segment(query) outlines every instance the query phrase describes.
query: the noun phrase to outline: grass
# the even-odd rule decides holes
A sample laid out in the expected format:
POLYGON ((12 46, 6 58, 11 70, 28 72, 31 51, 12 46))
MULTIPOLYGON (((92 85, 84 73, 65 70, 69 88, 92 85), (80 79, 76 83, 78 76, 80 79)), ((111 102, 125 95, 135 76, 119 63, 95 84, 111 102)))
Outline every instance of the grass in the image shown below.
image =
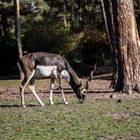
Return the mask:
MULTIPOLYGON (((127 98, 122 101, 122 103, 117 103, 115 99, 110 98, 106 99, 95 100, 92 96, 87 98, 86 102, 83 104, 79 104, 74 96, 68 97, 70 96, 66 95, 68 99, 69 103, 68 105, 64 105, 61 101, 59 95, 56 95, 54 101, 55 99, 55 103, 52 107, 44 98, 43 100, 45 103, 45 108, 38 105, 36 100, 32 98, 27 99, 27 104, 33 103, 25 108, 20 108, 20 101, 17 97, 15 100, 0 100, 0 140, 94 140, 107 139, 105 140, 112 139, 114 140, 119 139, 135 139, 140 140, 140 100, 135 98, 127 98)), ((19 81, 9 81, 7 85, 5 81, 0 81, 3 88, 6 86, 10 85, 15 86, 19 81)))

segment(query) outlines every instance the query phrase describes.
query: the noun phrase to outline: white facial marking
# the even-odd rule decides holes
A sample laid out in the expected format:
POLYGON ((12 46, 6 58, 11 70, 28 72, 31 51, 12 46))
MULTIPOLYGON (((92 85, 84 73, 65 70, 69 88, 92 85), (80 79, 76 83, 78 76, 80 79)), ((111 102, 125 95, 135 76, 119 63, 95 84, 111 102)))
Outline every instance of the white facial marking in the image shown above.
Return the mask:
POLYGON ((57 67, 55 66, 45 66, 39 65, 36 67, 35 76, 37 78, 46 77, 53 76, 51 77, 56 77, 57 75, 57 67))
POLYGON ((70 77, 69 73, 65 70, 64 69, 61 73, 61 79, 65 79, 66 81, 70 82, 70 77))
POLYGON ((81 94, 85 95, 84 94, 88 91, 86 89, 82 89, 81 94))

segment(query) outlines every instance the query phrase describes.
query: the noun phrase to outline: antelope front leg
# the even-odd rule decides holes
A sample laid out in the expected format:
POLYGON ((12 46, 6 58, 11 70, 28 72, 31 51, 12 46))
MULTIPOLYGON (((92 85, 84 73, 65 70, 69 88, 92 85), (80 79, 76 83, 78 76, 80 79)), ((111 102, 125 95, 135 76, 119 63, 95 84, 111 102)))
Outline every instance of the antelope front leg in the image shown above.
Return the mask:
POLYGON ((60 91, 61 93, 65 104, 69 104, 68 103, 66 100, 63 89, 61 87, 60 91))
POLYGON ((52 99, 53 97, 53 92, 55 79, 53 78, 51 78, 50 89, 50 102, 52 106, 54 103, 52 99))
POLYGON ((67 102, 65 97, 64 92, 61 85, 61 78, 59 81, 59 88, 63 98, 65 104, 68 104, 68 102, 67 102))

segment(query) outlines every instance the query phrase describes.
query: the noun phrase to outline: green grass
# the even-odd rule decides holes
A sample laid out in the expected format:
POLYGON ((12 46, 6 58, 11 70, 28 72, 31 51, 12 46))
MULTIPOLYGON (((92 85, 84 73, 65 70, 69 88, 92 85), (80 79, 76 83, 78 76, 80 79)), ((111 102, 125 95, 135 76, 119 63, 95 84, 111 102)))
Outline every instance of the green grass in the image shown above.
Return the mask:
POLYGON ((18 86, 18 85, 20 81, 18 80, 0 80, 0 87, 5 88, 14 87, 18 86))
MULTIPOLYGON (((117 139, 126 139, 131 138, 139 140, 140 138, 140 100, 132 98, 126 98, 122 100, 122 103, 117 103, 115 99, 105 99, 95 100, 92 96, 87 98, 86 102, 83 104, 79 104, 74 96, 68 97, 69 105, 64 105, 61 101, 60 97, 57 95, 55 95, 55 103, 52 107, 44 98, 43 100, 45 103, 45 107, 38 106, 36 99, 28 99, 27 104, 31 103, 37 106, 27 106, 26 108, 22 108, 19 106, 20 102, 19 98, 15 98, 15 100, 0 100, 0 140, 89 140, 108 139, 108 138, 116 140, 117 139)), ((16 81, 12 81, 12 85, 16 84, 16 81)))

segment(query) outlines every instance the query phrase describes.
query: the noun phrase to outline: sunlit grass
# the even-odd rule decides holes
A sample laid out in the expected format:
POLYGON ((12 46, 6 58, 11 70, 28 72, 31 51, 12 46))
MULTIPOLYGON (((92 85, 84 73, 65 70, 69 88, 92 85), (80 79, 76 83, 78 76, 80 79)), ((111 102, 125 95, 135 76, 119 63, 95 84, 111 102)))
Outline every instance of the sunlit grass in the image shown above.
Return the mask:
POLYGON ((21 82, 18 80, 0 80, 0 87, 3 88, 15 87, 21 82))
MULTIPOLYGON (((0 80, 0 87, 3 88, 17 87, 18 87, 21 81, 19 80, 0 80)), ((35 83, 40 85, 44 84, 42 85, 46 85, 49 84, 49 80, 36 80, 36 82, 35 83)))

